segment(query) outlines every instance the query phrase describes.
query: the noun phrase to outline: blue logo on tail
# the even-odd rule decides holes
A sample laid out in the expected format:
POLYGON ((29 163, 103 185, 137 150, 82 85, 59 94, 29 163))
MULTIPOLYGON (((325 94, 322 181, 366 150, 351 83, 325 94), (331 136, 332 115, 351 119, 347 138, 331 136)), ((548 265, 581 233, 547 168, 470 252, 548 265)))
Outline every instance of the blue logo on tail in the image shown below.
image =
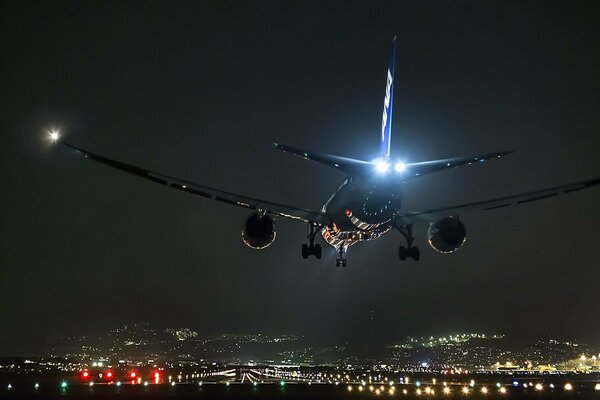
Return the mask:
POLYGON ((394 69, 395 61, 396 38, 394 38, 392 46, 392 52, 389 66, 387 72, 387 77, 383 111, 380 144, 380 155, 387 157, 390 155, 391 135, 392 120, 393 100, 394 69))

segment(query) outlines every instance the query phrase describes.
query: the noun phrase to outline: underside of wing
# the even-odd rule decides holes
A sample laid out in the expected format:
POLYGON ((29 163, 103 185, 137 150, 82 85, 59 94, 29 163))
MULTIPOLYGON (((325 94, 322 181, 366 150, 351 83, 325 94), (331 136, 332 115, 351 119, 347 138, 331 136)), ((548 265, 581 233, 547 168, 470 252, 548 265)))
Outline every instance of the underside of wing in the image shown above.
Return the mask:
POLYGON ((475 211, 488 211, 527 203, 545 199, 563 194, 571 193, 596 186, 600 184, 600 178, 554 187, 516 195, 483 201, 445 207, 423 211, 414 212, 398 215, 395 219, 396 225, 403 225, 421 222, 433 222, 444 217, 475 211))
POLYGON ((331 218, 326 214, 322 212, 309 210, 246 196, 217 189, 173 177, 111 159, 82 149, 61 140, 59 142, 65 146, 75 150, 85 157, 122 171, 177 190, 205 198, 253 210, 259 210, 287 218, 309 223, 320 225, 331 225, 331 218))

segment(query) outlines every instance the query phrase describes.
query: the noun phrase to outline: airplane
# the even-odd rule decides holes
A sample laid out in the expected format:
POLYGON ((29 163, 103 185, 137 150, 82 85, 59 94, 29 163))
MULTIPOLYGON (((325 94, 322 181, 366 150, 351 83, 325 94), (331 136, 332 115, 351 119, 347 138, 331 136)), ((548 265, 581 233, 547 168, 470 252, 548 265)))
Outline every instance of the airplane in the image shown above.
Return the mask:
POLYGON ((345 254, 351 246, 357 243, 376 239, 394 229, 403 236, 406 244, 399 247, 398 256, 403 261, 410 257, 417 262, 420 258, 420 249, 414 245, 413 224, 428 222, 427 241, 434 250, 443 253, 451 253, 459 249, 466 241, 466 228, 458 215, 468 212, 493 210, 532 202, 597 186, 600 182, 600 178, 593 179, 500 198, 443 207, 421 211, 406 211, 401 208, 402 184, 406 181, 436 172, 473 164, 482 163, 508 155, 513 151, 490 152, 478 155, 414 162, 406 162, 393 158, 390 153, 395 70, 396 42, 394 37, 387 71, 378 156, 370 161, 309 151, 289 146, 273 143, 276 149, 338 170, 345 174, 345 179, 319 210, 311 210, 225 191, 195 183, 115 160, 80 148, 61 139, 58 131, 49 131, 50 139, 76 151, 87 158, 122 171, 180 191, 201 197, 253 210, 243 223, 242 240, 247 246, 254 249, 265 249, 273 243, 276 237, 275 216, 306 223, 308 227, 307 243, 302 244, 301 254, 304 259, 313 256, 320 260, 322 253, 321 244, 314 244, 318 234, 337 252, 336 267, 346 267, 345 254))

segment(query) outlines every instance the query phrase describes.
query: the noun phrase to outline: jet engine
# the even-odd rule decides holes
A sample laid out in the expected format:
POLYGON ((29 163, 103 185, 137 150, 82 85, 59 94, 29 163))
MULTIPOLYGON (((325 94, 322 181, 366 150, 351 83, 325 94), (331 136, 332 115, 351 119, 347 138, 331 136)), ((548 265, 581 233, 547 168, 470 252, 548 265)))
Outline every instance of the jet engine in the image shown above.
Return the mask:
POLYGON ((255 249, 263 249, 269 246, 275 239, 276 233, 273 218, 267 214, 253 213, 245 220, 242 231, 242 241, 249 247, 255 249))
POLYGON ((450 253, 455 251, 465 243, 466 239, 466 230, 464 225, 457 217, 449 216, 441 219, 430 225, 427 234, 429 245, 435 250, 442 253, 450 253))

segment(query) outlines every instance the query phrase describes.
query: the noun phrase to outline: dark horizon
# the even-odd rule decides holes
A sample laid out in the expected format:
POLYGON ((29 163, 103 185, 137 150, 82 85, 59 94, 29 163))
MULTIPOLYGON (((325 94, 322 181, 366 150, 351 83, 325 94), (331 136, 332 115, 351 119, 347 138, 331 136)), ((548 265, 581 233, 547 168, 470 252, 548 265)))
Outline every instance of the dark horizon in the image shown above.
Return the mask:
POLYGON ((323 243, 323 260, 301 259, 299 246, 306 241, 306 228, 301 223, 277 219, 277 240, 266 250, 254 251, 241 244, 240 229, 249 211, 179 193, 84 160, 64 148, 51 147, 46 139, 48 129, 59 128, 69 142, 113 158, 221 189, 318 210, 345 177, 337 171, 275 151, 275 141, 317 151, 370 160, 376 152, 390 39, 398 37, 392 152, 411 162, 509 149, 516 152, 499 160, 431 175, 405 184, 405 209, 410 210, 481 200, 600 177, 600 73, 600 5, 595 2, 480 2, 463 0, 454 2, 211 2, 4 2, 0 5, 3 57, 0 77, 3 96, 0 143, 0 165, 5 175, 0 230, 0 354, 32 353, 47 336, 96 331, 141 319, 158 326, 187 327, 215 332, 256 331, 297 333, 327 341, 347 337, 366 343, 425 333, 498 332, 527 340, 538 337, 572 338, 599 347, 597 242, 600 238, 600 193, 597 188, 482 214, 460 215, 467 228, 467 244, 452 255, 440 255, 426 245, 426 226, 414 226, 422 257, 418 264, 397 259, 402 237, 396 233, 350 248, 347 268, 334 268, 334 250, 323 243))

